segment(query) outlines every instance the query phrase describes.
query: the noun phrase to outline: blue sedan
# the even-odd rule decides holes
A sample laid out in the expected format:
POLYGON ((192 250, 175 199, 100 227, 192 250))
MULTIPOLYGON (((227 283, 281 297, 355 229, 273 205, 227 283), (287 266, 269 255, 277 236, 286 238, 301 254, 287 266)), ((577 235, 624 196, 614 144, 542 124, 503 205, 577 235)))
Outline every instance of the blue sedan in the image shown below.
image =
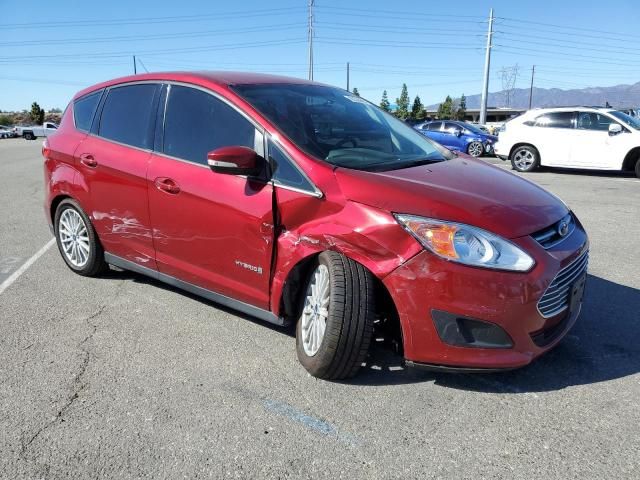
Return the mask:
POLYGON ((416 130, 431 139, 451 150, 464 152, 475 157, 479 157, 485 153, 489 154, 493 154, 493 146, 499 137, 486 133, 475 126, 464 122, 447 120, 443 121, 433 121, 427 122, 413 126, 416 130))

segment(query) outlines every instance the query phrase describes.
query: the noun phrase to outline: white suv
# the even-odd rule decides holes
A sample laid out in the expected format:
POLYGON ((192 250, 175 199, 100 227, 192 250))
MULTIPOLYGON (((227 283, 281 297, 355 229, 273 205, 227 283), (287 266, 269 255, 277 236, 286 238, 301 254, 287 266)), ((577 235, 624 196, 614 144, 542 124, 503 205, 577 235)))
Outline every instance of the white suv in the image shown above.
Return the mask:
POLYGON ((640 179, 640 119, 632 117, 622 112, 607 108, 575 107, 563 107, 531 110, 507 122, 500 133, 498 141, 495 145, 495 152, 498 157, 511 160, 514 169, 523 172, 532 171, 541 165, 553 167, 634 171, 640 179))

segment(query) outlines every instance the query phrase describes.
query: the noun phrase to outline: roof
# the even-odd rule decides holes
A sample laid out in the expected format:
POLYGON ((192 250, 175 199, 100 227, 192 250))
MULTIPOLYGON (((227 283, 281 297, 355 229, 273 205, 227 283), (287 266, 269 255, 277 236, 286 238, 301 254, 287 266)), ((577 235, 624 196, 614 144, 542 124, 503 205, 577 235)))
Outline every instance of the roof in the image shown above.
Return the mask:
POLYGON ((293 77, 247 72, 221 71, 175 71, 173 72, 156 72, 127 76, 114 79, 103 82, 84 89, 77 94, 76 98, 97 89, 128 82, 156 80, 157 81, 180 81, 188 83, 205 84, 212 84, 224 87, 228 87, 232 85, 253 84, 308 84, 323 85, 320 83, 293 77))

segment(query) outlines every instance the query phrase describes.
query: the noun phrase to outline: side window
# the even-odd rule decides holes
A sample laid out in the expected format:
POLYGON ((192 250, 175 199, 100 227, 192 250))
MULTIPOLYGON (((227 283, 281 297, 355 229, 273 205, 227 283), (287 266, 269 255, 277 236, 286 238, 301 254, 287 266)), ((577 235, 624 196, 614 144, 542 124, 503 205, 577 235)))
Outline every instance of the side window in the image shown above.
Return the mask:
POLYGON ((317 191, 311 183, 292 162, 280 148, 270 141, 269 144, 269 156, 273 171, 272 178, 277 184, 288 186, 307 191, 312 193, 317 191))
POLYGON ((543 114, 535 119, 535 127, 558 128, 573 128, 573 122, 574 112, 553 112, 551 113, 543 114))
POLYGON ((111 88, 103 105, 98 135, 99 136, 132 146, 147 149, 151 149, 151 135, 154 101, 159 85, 153 84, 139 84, 111 88))
POLYGON ((441 126, 442 122, 433 122, 428 125, 428 130, 431 131, 439 131, 441 126))
POLYGON ((444 129, 446 133, 453 134, 458 130, 462 130, 461 127, 456 124, 449 122, 445 122, 444 125, 444 129))
POLYGON ((75 101, 73 107, 75 125, 78 130, 85 131, 90 131, 92 120, 99 101, 101 97, 102 90, 83 97, 75 101))
POLYGON ((595 112, 579 112, 577 122, 577 128, 582 129, 591 130, 608 131, 609 125, 615 122, 612 118, 595 112))
POLYGON ((201 90, 185 86, 171 85, 165 114, 163 152, 168 155, 201 164, 207 164, 207 153, 220 147, 227 146, 243 146, 255 148, 256 138, 256 130, 252 123, 233 108, 210 94, 201 90))

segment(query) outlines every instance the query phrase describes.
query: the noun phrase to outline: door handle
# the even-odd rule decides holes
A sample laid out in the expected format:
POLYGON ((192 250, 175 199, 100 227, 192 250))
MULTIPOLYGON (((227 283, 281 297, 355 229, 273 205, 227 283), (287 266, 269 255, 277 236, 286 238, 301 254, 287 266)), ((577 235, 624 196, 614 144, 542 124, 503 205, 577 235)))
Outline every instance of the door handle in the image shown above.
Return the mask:
POLYGON ((86 166, 91 168, 95 168, 98 164, 96 160, 94 159, 93 155, 85 153, 80 155, 80 162, 86 166))
POLYGON ((175 181, 169 178, 165 177, 157 177, 154 182, 155 186, 160 190, 170 194, 177 194, 180 192, 180 188, 175 181))

